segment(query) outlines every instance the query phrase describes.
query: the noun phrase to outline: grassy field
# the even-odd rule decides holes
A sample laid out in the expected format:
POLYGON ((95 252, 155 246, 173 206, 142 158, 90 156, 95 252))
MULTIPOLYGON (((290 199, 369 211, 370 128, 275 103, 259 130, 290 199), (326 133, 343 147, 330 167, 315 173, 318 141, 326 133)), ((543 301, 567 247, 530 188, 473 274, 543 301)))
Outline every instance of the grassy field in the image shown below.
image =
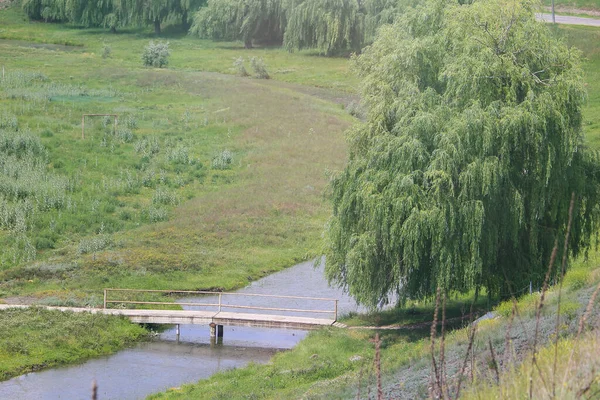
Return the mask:
MULTIPOLYGON (((26 22, 21 12, 15 7, 0 11, 0 221, 0 301, 93 306, 101 305, 102 287, 198 289, 232 289, 320 253, 320 237, 331 208, 324 197, 329 172, 342 168, 346 156, 343 130, 353 122, 344 105, 353 101, 354 78, 348 73, 347 59, 324 59, 308 53, 289 54, 283 50, 268 48, 246 51, 237 43, 216 43, 194 39, 175 33, 167 34, 172 54, 168 69, 143 68, 140 55, 152 36, 144 31, 123 32, 113 36, 102 30, 85 30, 59 25, 26 22), (263 57, 272 80, 235 77, 234 58, 263 57), (111 117, 87 117, 84 140, 81 136, 82 114, 119 114, 117 130, 111 117), (110 47, 110 56, 103 59, 105 45, 110 47)), ((0 364, 3 377, 41 365, 52 365, 54 351, 52 343, 43 350, 48 357, 22 357, 27 365, 0 364)), ((13 326, 15 319, 1 313, 0 323, 25 331, 26 325, 13 326)), ((78 350, 74 343, 71 361, 96 354, 78 350)), ((0 353, 5 363, 12 355, 0 353)))
MULTIPOLYGON (((584 12, 590 12, 594 15, 600 11, 600 1, 596 0, 555 0, 554 2, 557 12, 565 11, 574 10, 579 13, 584 12)), ((544 0, 543 4, 547 6, 552 6, 552 0, 544 0)))
POLYGON ((26 310, 17 310, 13 309, 0 311, 0 319, 3 325, 0 347, 0 381, 25 373, 58 365, 76 362, 82 359, 111 353, 146 337, 149 333, 139 325, 131 324, 127 319, 83 313, 66 313, 35 308, 26 310))
POLYGON ((235 43, 216 43, 173 35, 169 37, 172 56, 167 71, 141 67, 141 53, 150 36, 141 31, 112 35, 100 30, 80 30, 58 25, 23 22, 23 15, 14 8, 0 12, 0 48, 5 76, 1 81, 0 136, 5 143, 4 165, 17 162, 27 171, 27 179, 7 169, 2 179, 0 209, 3 224, 0 243, 4 248, 0 269, 0 296, 27 295, 87 300, 106 286, 187 289, 234 288, 320 252, 320 236, 330 208, 323 196, 329 171, 341 168, 346 155, 342 132, 353 120, 343 109, 352 100, 353 79, 348 73, 347 60, 315 57, 309 53, 290 54, 279 49, 257 49, 247 52, 235 43), (250 55, 264 58, 273 80, 234 77, 233 59, 250 55), (86 118, 86 138, 81 140, 81 120, 84 113, 120 114, 116 133, 111 118, 86 118), (104 44, 111 47, 109 58, 101 58, 104 44), (29 143, 28 148, 18 147, 22 141, 29 143))

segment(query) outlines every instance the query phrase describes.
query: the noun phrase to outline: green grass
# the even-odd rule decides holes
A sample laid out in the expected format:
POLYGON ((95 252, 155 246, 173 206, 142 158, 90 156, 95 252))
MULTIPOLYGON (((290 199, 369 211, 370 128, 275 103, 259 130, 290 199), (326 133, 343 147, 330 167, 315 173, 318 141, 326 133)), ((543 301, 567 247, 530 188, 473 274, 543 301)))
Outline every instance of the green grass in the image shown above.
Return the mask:
POLYGON ((583 113, 584 119, 584 130, 589 146, 597 149, 600 148, 600 45, 600 29, 589 27, 581 27, 565 26, 560 28, 560 32, 565 38, 569 44, 581 50, 585 59, 583 67, 588 95, 588 101, 583 113))
MULTIPOLYGON (((242 398, 265 399, 298 398, 325 399, 356 398, 359 388, 363 396, 376 392, 376 377, 373 364, 375 354, 373 342, 375 331, 368 329, 328 329, 313 332, 293 349, 276 355, 268 365, 251 365, 245 368, 222 372, 204 380, 150 396, 149 399, 211 399, 242 398)), ((521 398, 526 393, 531 360, 530 352, 536 324, 535 311, 539 294, 521 296, 517 304, 519 315, 513 323, 509 322, 513 305, 511 301, 499 304, 495 310, 499 317, 479 323, 473 346, 475 355, 473 373, 468 372, 463 383, 463 397, 471 399, 508 398, 521 398), (498 360, 510 359, 510 363, 501 368, 502 388, 495 386, 489 349, 490 340, 498 360), (510 337, 509 348, 505 347, 507 331, 510 337)), ((585 355, 598 353, 598 337, 592 332, 586 333, 577 341, 579 350, 574 354, 566 385, 561 384, 581 317, 595 287, 600 280, 598 253, 594 252, 588 260, 576 260, 566 279, 561 305, 561 316, 559 354, 560 378, 559 393, 572 394, 586 385, 585 379, 592 377, 598 360, 585 355)), ((428 326, 411 327, 379 331, 382 342, 381 363, 384 398, 429 398, 428 388, 431 374, 430 331, 428 326)), ((554 353, 553 343, 559 287, 554 287, 547 294, 546 304, 540 320, 538 348, 543 347, 538 358, 547 383, 550 377, 554 353)), ((406 309, 393 310, 379 315, 352 317, 343 321, 353 326, 364 325, 365 319, 371 324, 379 326, 393 322, 400 325, 432 320, 434 307, 431 301, 406 309)), ((469 329, 449 329, 445 341, 446 368, 450 385, 455 391, 457 377, 469 345, 469 329)), ((446 318, 464 313, 470 306, 468 297, 463 296, 447 303, 446 318)), ((536 376, 534 398, 542 398, 547 395, 542 379, 536 376)), ((587 326, 597 327, 600 323, 597 300, 587 326)), ((439 363, 439 328, 436 355, 439 363)))
MULTIPOLYGON (((559 11, 561 8, 570 8, 580 10, 600 11, 600 0, 555 0, 554 4, 559 11)), ((553 1, 549 0, 544 0, 543 4, 547 6, 551 6, 553 1)))
MULTIPOLYGON (((168 37, 172 54, 168 70, 143 69, 140 56, 151 35, 140 30, 113 35, 101 30, 83 30, 61 25, 24 22, 22 12, 14 7, 0 12, 0 44, 6 76, 0 104, 8 122, 17 121, 18 134, 29 131, 43 147, 48 178, 70 182, 60 206, 27 214, 27 229, 15 236, 14 227, 0 232, 0 245, 7 249, 0 258, 0 296, 22 295, 64 297, 65 293, 84 298, 107 286, 145 288, 207 289, 240 287, 250 281, 320 253, 320 236, 330 208, 323 198, 329 171, 341 168, 346 155, 342 132, 353 121, 340 104, 349 102, 356 80, 348 72, 347 59, 326 59, 307 53, 291 54, 275 47, 246 51, 237 43, 216 43, 173 34, 168 37), (252 55, 264 58, 273 80, 234 77, 233 59, 252 55), (119 113, 119 129, 115 136, 111 120, 86 117, 85 140, 81 139, 81 115, 85 113, 119 113), (226 150, 234 156, 225 169, 212 161, 226 150), (104 59, 100 56, 104 44, 111 46, 111 57, 104 59)), ((9 198, 13 215, 29 206, 9 198)), ((30 203, 38 204, 43 192, 31 190, 30 203)), ((47 178, 39 175, 30 186, 47 178)))
MULTIPOLYGON (((354 121, 343 108, 352 98, 356 79, 349 74, 347 59, 324 59, 305 52, 292 54, 276 48, 246 50, 238 43, 212 43, 177 34, 168 35, 172 55, 168 69, 142 68, 141 54, 152 35, 142 30, 110 34, 101 30, 84 30, 62 25, 27 22, 17 7, 0 10, 0 54, 4 75, 0 77, 0 247, 0 299, 14 297, 51 305, 99 305, 104 286, 152 289, 232 289, 321 253, 320 237, 331 208, 324 198, 329 172, 342 168, 346 155, 343 131, 354 121), (239 57, 263 57, 272 80, 235 77, 232 60, 239 57), (85 140, 81 136, 81 114, 119 114, 118 130, 113 131, 113 120, 89 116, 85 122, 85 140), (101 58, 104 43, 111 47, 111 57, 101 58), (230 153, 231 163, 218 162, 230 153)), ((47 347, 18 356, 0 352, 0 363, 7 365, 2 379, 28 370, 79 360, 120 349, 128 340, 117 340, 106 345, 102 338, 91 338, 102 350, 86 352, 66 328, 80 316, 55 317, 56 327, 48 331, 47 347)), ((13 336, 29 337, 29 323, 38 324, 30 312, 0 313, 0 323, 10 327, 13 336)), ((124 327, 106 325, 107 335, 124 327)), ((15 342, 12 350, 27 349, 23 343, 15 342)), ((118 321, 135 332, 137 327, 118 321)))
POLYGON ((34 308, 25 310, 10 309, 0 311, 0 319, 3 325, 0 346, 0 381, 25 373, 54 366, 81 361, 87 358, 108 354, 129 345, 146 337, 149 333, 145 329, 122 318, 84 313, 69 313, 34 308))

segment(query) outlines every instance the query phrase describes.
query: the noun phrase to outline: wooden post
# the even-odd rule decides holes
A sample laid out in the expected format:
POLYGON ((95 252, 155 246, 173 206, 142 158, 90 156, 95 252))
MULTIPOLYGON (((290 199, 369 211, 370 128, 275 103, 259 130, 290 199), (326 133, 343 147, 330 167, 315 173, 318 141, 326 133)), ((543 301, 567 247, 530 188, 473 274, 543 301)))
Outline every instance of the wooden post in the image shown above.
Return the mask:
POLYGON ((215 338, 217 335, 216 328, 216 324, 213 322, 212 321, 209 325, 210 329, 210 336, 211 338, 215 338))
POLYGON ((82 115, 82 139, 85 139, 84 133, 85 119, 85 115, 82 115))
POLYGON ((223 325, 217 325, 217 336, 218 338, 222 338, 223 336, 223 325))
POLYGON ((178 342, 180 338, 180 324, 176 324, 176 338, 178 342))
POLYGON ((107 289, 104 289, 104 293, 103 308, 106 309, 107 305, 107 289))
POLYGON ((222 294, 220 291, 219 296, 219 300, 218 311, 221 312, 222 300, 222 294))
POLYGON ((117 131, 118 118, 116 114, 114 117, 114 135, 116 135, 117 131))

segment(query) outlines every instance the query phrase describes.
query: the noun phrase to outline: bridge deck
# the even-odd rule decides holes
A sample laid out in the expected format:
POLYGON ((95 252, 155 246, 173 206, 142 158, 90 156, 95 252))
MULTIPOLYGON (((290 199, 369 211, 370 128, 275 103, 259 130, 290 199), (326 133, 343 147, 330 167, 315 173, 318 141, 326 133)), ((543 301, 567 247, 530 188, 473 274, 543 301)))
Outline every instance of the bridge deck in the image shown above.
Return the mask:
MULTIPOLYGON (((336 321, 332 319, 328 319, 292 316, 228 312, 220 311, 164 310, 111 309, 97 308, 59 307, 41 306, 46 309, 76 312, 87 312, 111 315, 121 315, 128 318, 133 322, 138 323, 179 324, 197 324, 206 325, 213 323, 217 325, 259 327, 294 329, 315 329, 325 326, 332 326, 336 321)), ((0 310, 12 308, 26 308, 31 306, 25 305, 10 305, 0 304, 0 310)))

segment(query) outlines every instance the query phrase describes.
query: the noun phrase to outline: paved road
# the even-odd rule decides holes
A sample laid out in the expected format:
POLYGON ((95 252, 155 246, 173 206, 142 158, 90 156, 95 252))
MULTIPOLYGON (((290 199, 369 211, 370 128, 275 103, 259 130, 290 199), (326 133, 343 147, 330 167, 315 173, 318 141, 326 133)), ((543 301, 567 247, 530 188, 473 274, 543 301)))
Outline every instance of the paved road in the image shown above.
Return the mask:
MULTIPOLYGON (((593 26, 600 27, 600 19, 586 18, 580 17, 566 16, 556 15, 556 23, 563 24, 580 25, 593 26)), ((552 22, 552 14, 536 14, 537 19, 546 22, 552 22)))

